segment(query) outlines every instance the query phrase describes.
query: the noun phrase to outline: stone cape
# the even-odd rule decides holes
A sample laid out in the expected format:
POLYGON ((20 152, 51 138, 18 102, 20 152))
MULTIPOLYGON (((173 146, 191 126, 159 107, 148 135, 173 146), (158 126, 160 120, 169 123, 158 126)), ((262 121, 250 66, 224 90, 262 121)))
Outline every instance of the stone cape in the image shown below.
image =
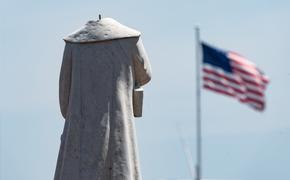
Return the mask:
POLYGON ((64 38, 66 43, 63 56, 59 82, 59 96, 61 113, 65 119, 65 124, 61 137, 61 141, 54 178, 54 180, 141 180, 141 176, 139 168, 134 122, 132 99, 132 94, 135 84, 143 85, 150 81, 151 77, 151 71, 150 64, 140 37, 140 32, 127 27, 110 18, 106 18, 96 21, 89 21, 83 28, 64 38))

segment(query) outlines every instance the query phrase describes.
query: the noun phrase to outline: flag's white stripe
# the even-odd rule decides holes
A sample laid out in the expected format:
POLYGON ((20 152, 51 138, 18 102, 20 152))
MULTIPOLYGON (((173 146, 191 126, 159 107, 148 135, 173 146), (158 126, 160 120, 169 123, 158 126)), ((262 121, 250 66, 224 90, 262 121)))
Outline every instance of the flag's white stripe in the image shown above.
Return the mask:
POLYGON ((265 99, 264 92, 266 87, 269 82, 268 77, 262 73, 255 64, 243 57, 235 53, 229 52, 228 57, 230 60, 230 64, 232 68, 233 72, 227 72, 222 68, 209 64, 204 64, 204 82, 205 88, 218 93, 226 94, 230 96, 234 97, 244 104, 247 104, 258 110, 264 110, 265 99))
POLYGON ((204 84, 208 85, 213 88, 217 88, 219 90, 225 91, 229 93, 235 95, 239 95, 237 96, 241 99, 244 99, 248 97, 258 101, 264 102, 265 101, 264 96, 258 95, 248 91, 240 92, 234 89, 234 88, 238 89, 238 88, 228 85, 230 84, 225 84, 226 87, 222 86, 224 85, 216 84, 215 82, 208 80, 204 80, 204 84))
POLYGON ((247 83, 245 83, 245 87, 250 90, 255 91, 259 93, 265 94, 264 93, 264 89, 258 86, 247 83))
POLYGON ((240 66, 256 71, 254 70, 258 70, 257 66, 253 64, 254 65, 244 64, 246 63, 242 63, 239 61, 234 60, 236 59, 228 58, 230 59, 230 63, 237 65, 235 66, 240 66))
POLYGON ((256 80, 254 81, 259 82, 265 86, 269 83, 269 78, 260 71, 257 66, 253 65, 248 65, 240 64, 234 61, 231 61, 231 64, 234 69, 236 73, 242 74, 242 76, 249 80, 256 80))
POLYGON ((227 54, 228 58, 235 60, 246 65, 252 66, 256 66, 254 63, 243 57, 235 53, 231 52, 230 52, 227 54))
POLYGON ((248 76, 252 78, 253 80, 253 78, 258 80, 262 82, 260 83, 266 84, 264 85, 268 84, 269 79, 258 71, 258 70, 253 71, 241 66, 237 66, 233 64, 235 63, 232 63, 234 69, 237 70, 241 70, 235 73, 245 74, 243 75, 248 76))
POLYGON ((230 63, 235 64, 235 65, 244 67, 255 71, 256 70, 258 70, 257 66, 254 64, 249 64, 239 61, 236 60, 232 58, 228 58, 230 59, 230 63))
POLYGON ((250 92, 247 92, 246 95, 247 97, 263 102, 265 102, 265 100, 263 96, 261 96, 254 94, 250 92))
MULTIPOLYGON (((207 70, 213 71, 222 76, 225 76, 230 79, 237 81, 242 84, 244 84, 247 88, 252 90, 255 91, 262 93, 264 92, 264 88, 265 88, 263 84, 260 86, 248 83, 242 80, 242 78, 244 78, 252 82, 252 78, 246 75, 240 75, 240 78, 238 74, 232 75, 234 74, 226 72, 221 68, 217 68, 219 67, 212 66, 208 64, 204 64, 204 69, 209 69, 207 70)), ((203 74, 209 74, 207 73, 203 72, 205 73, 203 74)), ((255 80, 254 83, 256 83, 255 80)))
POLYGON ((204 72, 204 77, 214 80, 226 85, 237 89, 241 91, 244 91, 245 93, 246 89, 245 87, 235 83, 231 82, 226 79, 219 77, 213 74, 205 73, 204 72))
POLYGON ((224 85, 224 86, 228 86, 228 88, 232 88, 235 92, 242 94, 246 94, 245 95, 257 100, 264 101, 264 97, 263 92, 258 91, 255 87, 253 91, 257 92, 257 91, 261 93, 261 95, 247 90, 249 89, 244 86, 241 86, 237 84, 232 83, 228 81, 225 79, 223 79, 212 74, 209 74, 205 73, 204 76, 205 77, 209 79, 204 79, 204 81, 208 81, 214 83, 215 83, 215 81, 224 85))
POLYGON ((260 103, 263 103, 263 104, 266 102, 262 102, 258 103, 257 101, 256 103, 254 97, 253 99, 254 101, 247 100, 246 99, 247 97, 246 96, 242 94, 242 95, 236 92, 235 92, 228 88, 226 88, 222 86, 209 82, 204 82, 204 85, 207 85, 212 88, 212 89, 209 89, 210 91, 214 91, 212 90, 213 89, 218 90, 226 92, 235 98, 239 100, 241 101, 239 102, 246 104, 251 105, 251 106, 260 110, 262 110, 263 106, 260 103))
POLYGON ((209 64, 205 63, 204 62, 203 68, 206 69, 211 70, 209 71, 214 71, 219 74, 223 76, 225 76, 236 81, 238 81, 242 83, 247 83, 242 80, 243 78, 251 82, 259 84, 263 89, 265 88, 265 84, 267 84, 268 83, 264 83, 261 79, 257 78, 254 78, 253 76, 238 72, 230 73, 223 70, 223 69, 216 66, 213 66, 209 64))
POLYGON ((239 78, 240 77, 232 73, 229 73, 223 70, 223 69, 216 66, 213 66, 209 64, 205 63, 203 65, 204 70, 205 69, 207 69, 211 71, 214 71, 219 74, 223 76, 225 76, 236 81, 241 81, 241 79, 239 78))
POLYGON ((222 91, 224 91, 232 95, 233 96, 237 97, 239 99, 245 99, 245 95, 243 94, 237 93, 239 92, 235 91, 231 88, 227 88, 221 85, 216 84, 210 81, 204 81, 204 84, 210 86, 212 88, 222 91))
MULTIPOLYGON (((229 87, 228 88, 224 87, 221 85, 216 84, 213 82, 205 82, 205 85, 206 84, 213 88, 223 91, 225 91, 233 95, 237 96, 237 98, 242 100, 248 97, 261 102, 261 103, 265 102, 264 95, 264 91, 265 87, 263 82, 254 78, 254 81, 252 76, 246 74, 238 73, 229 73, 225 71, 221 68, 207 64, 204 64, 204 68, 217 73, 218 74, 237 81, 241 82, 241 84, 240 85, 235 83, 233 83, 225 79, 223 79, 222 83, 229 87), (256 93, 250 91, 246 91, 244 94, 234 90, 233 88, 240 90, 248 89, 262 94, 263 95, 255 94, 256 93), (242 80, 244 79, 257 84, 252 84, 242 80)), ((207 77, 214 80, 222 82, 218 79, 222 79, 222 78, 209 73, 204 72, 204 77, 207 77)))
POLYGON ((233 62, 231 62, 231 64, 233 67, 242 71, 244 71, 254 75, 260 78, 261 77, 261 73, 254 67, 244 66, 240 64, 233 62))
POLYGON ((240 79, 245 79, 245 80, 258 84, 256 85, 262 87, 260 88, 265 88, 265 83, 260 79, 254 78, 254 77, 243 73, 237 72, 234 73, 242 78, 240 79))
POLYGON ((270 81, 268 76, 264 74, 261 75, 261 76, 263 80, 264 80, 267 85, 269 82, 270 81))

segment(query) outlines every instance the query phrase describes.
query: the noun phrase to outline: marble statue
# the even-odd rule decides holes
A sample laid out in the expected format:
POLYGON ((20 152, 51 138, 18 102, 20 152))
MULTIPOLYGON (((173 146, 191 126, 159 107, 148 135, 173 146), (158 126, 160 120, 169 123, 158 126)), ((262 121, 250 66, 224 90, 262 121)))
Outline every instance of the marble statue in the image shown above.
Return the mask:
MULTIPOLYGON (((143 103, 133 103, 134 88, 142 86, 149 82, 151 78, 151 70, 148 58, 144 49, 140 36, 140 32, 125 26, 110 18, 102 18, 104 19, 88 21, 83 27, 63 39, 66 41, 61 69, 59 83, 59 93, 60 107, 62 115, 65 119, 65 124, 61 137, 61 141, 54 178, 54 180, 141 180, 141 176, 138 161, 138 157, 134 125, 134 118, 133 105, 138 106, 143 103)), ((136 107, 139 112, 141 107, 136 107)))

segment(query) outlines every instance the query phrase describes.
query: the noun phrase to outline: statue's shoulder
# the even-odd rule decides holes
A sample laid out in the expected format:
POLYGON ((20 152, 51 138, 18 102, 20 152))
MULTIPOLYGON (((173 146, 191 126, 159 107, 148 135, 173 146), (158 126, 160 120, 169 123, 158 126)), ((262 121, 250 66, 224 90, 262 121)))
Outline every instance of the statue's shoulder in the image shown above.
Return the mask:
POLYGON ((126 38, 138 37, 142 34, 140 32, 124 25, 111 18, 103 18, 103 19, 95 21, 93 20, 89 21, 82 27, 76 31, 67 36, 63 38, 66 42, 75 43, 86 43, 102 41, 103 41, 126 38))

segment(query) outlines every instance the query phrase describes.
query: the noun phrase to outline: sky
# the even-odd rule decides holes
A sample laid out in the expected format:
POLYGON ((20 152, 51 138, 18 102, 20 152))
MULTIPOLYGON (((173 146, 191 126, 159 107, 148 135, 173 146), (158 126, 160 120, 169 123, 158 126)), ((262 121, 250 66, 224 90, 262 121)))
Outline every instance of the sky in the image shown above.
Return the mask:
POLYGON ((286 0, 272 1, 234 0, 182 0, 178 1, 152 0, 141 1, 131 0, 84 1, 69 0, 59 1, 55 0, 45 1, 28 0, 18 1, 1 1, 0 14, 0 125, 0 180, 49 180, 53 178, 64 120, 61 116, 58 101, 58 80, 64 45, 62 38, 92 19, 97 19, 99 13, 104 17, 111 17, 126 25, 141 31, 143 42, 151 62, 153 73, 152 81, 145 87, 145 93, 143 118, 135 119, 142 175, 144 180, 190 180, 190 173, 181 141, 182 138, 193 157, 191 162, 196 163, 195 128, 195 49, 194 28, 197 24, 200 28, 202 40, 221 48, 238 52, 257 64, 270 78, 270 83, 266 91, 267 105, 265 112, 257 112, 229 97, 202 90, 203 178, 208 179, 230 179, 257 180, 290 179, 290 111, 290 53, 290 26, 289 22, 290 12, 290 1, 286 0), (177 126, 183 133, 178 133, 177 126))

